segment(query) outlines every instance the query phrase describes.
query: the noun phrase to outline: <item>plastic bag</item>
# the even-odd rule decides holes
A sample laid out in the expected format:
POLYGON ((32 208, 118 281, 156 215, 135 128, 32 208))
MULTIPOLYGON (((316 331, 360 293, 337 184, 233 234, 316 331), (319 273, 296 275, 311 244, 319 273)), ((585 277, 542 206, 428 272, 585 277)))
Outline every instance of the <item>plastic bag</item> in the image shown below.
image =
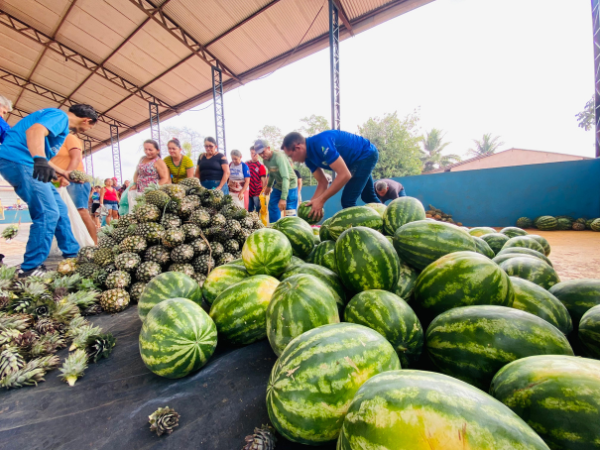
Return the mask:
POLYGON ((123 192, 121 195, 119 205, 119 216, 121 216, 125 215, 129 213, 129 198, 128 194, 131 187, 132 186, 128 186, 123 192))
POLYGON ((138 197, 143 195, 143 193, 139 193, 136 188, 132 189, 129 189, 127 196, 128 200, 128 206, 129 212, 133 212, 133 210, 137 202, 138 197))
MULTIPOLYGON (((69 220, 70 220, 72 231, 75 238, 81 247, 88 246, 94 246, 95 244, 86 227, 65 186, 57 189, 61 198, 65 203, 67 207, 69 220)), ((53 255, 61 255, 62 253, 58 247, 56 239, 54 237, 50 254, 53 255)))
POLYGON ((261 193, 259 196, 261 207, 260 211, 260 215, 261 221, 262 221, 264 226, 268 226, 269 222, 268 215, 268 211, 266 199, 265 195, 261 193))

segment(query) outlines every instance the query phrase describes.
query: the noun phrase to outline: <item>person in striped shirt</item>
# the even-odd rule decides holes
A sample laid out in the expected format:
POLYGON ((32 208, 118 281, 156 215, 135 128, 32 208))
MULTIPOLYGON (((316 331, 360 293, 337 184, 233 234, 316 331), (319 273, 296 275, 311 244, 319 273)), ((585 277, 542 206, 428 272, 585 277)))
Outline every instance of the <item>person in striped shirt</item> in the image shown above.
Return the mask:
POLYGON ((259 197, 261 193, 267 185, 267 174, 265 166, 261 162, 259 156, 255 151, 253 145, 250 149, 251 156, 251 160, 247 162, 251 177, 249 191, 248 211, 251 212, 255 211, 260 213, 261 206, 259 197))

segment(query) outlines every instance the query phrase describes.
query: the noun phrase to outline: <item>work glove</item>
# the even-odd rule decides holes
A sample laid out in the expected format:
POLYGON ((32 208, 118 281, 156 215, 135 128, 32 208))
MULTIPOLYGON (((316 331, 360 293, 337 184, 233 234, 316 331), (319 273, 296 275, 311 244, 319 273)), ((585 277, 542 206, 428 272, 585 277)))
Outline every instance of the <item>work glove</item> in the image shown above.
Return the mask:
POLYGON ((34 157, 34 163, 33 178, 38 180, 44 183, 50 182, 55 175, 55 171, 50 166, 48 162, 45 158, 41 157, 34 157))

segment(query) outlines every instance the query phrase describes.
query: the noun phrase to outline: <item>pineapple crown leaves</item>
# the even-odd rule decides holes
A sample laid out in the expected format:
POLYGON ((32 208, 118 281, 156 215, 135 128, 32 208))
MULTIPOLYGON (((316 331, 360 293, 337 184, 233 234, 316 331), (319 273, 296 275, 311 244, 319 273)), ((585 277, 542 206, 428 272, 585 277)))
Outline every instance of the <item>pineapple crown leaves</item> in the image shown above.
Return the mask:
POLYGON ((33 367, 37 367, 42 368, 46 372, 56 369, 60 364, 60 358, 55 355, 49 355, 40 357, 31 360, 27 363, 33 367))
POLYGON ((20 355, 19 350, 16 346, 11 346, 9 345, 4 347, 0 353, 0 380, 4 379, 7 376, 23 368, 25 364, 24 358, 20 355))
POLYGON ((58 349, 63 348, 67 345, 63 337, 57 332, 55 333, 49 333, 40 337, 32 346, 30 351, 30 355, 35 358, 36 357, 48 355, 55 353, 58 349))
POLYGON ((32 317, 26 314, 14 314, 0 313, 0 330, 10 330, 12 329, 20 331, 25 331, 31 324, 32 317))
POLYGON ((145 188, 144 193, 145 194, 154 191, 159 190, 160 186, 156 183, 152 183, 147 187, 145 188))
POLYGON ((19 229, 18 225, 16 224, 11 224, 13 225, 9 225, 2 233, 2 236, 7 242, 11 240, 17 236, 19 229))
POLYGON ((47 293, 47 289, 46 285, 42 282, 36 280, 32 280, 28 279, 28 280, 22 283, 22 289, 23 293, 22 296, 32 297, 33 298, 37 298, 41 296, 46 293, 47 293))
POLYGON ((57 306, 52 316, 52 318, 56 320, 65 324, 70 322, 74 318, 80 315, 80 311, 78 307, 72 303, 66 302, 60 302, 57 306))
POLYGON ((83 291, 95 291, 97 287, 95 282, 91 279, 87 278, 83 278, 79 284, 77 288, 83 291))
POLYGON ((68 323, 68 328, 66 334, 67 337, 72 337, 78 334, 79 333, 78 329, 82 327, 90 324, 83 316, 79 316, 74 318, 68 323))
POLYGON ((14 280, 16 276, 16 272, 17 268, 15 267, 10 267, 5 265, 1 265, 3 266, 0 266, 0 280, 14 280))
POLYGON ((36 362, 30 360, 23 368, 9 374, 0 381, 0 387, 3 387, 7 389, 18 388, 25 386, 37 385, 40 382, 44 381, 45 370, 36 362))
POLYGON ((163 408, 159 408, 149 416, 150 431, 156 433, 158 437, 164 434, 171 434, 175 427, 179 426, 180 415, 173 409, 166 406, 163 408))
POLYGON ((76 334, 73 335, 73 341, 69 351, 71 351, 76 349, 85 348, 87 342, 90 337, 101 334, 101 328, 95 326, 91 325, 85 325, 81 327, 76 329, 76 334))
POLYGON ((61 368, 59 369, 61 373, 59 377, 68 384, 73 387, 78 378, 82 377, 87 367, 88 356, 84 349, 77 349, 66 358, 61 368))
POLYGON ((116 340, 112 334, 113 333, 107 332, 109 333, 90 335, 85 342, 85 348, 88 355, 88 361, 95 363, 104 358, 108 358, 116 344, 116 340))
POLYGON ((86 308, 97 302, 99 296, 99 292, 94 290, 90 291, 81 290, 67 295, 63 300, 64 301, 71 303, 77 306, 82 309, 86 308))
POLYGON ((82 277, 78 274, 72 274, 74 275, 60 277, 55 279, 52 283, 52 289, 56 290, 58 288, 65 288, 69 290, 74 289, 78 283, 82 282, 82 277))
POLYGON ((262 425, 261 428, 256 427, 253 434, 245 437, 245 444, 242 450, 274 450, 277 441, 274 428, 269 425, 262 425))
POLYGON ((4 330, 0 329, 0 347, 5 345, 8 344, 13 344, 15 339, 22 334, 21 333, 21 332, 16 329, 6 329, 4 330))

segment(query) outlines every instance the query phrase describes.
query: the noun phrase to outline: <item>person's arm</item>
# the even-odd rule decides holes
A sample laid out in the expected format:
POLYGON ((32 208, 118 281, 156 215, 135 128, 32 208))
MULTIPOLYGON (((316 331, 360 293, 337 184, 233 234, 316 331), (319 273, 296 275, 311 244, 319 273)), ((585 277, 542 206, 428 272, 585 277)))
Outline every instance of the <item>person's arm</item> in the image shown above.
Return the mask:
POLYGON ((49 134, 49 130, 41 124, 37 123, 27 129, 26 134, 27 145, 30 153, 33 158, 37 157, 41 157, 46 159, 45 148, 45 139, 49 134))
POLYGON ((317 197, 313 197, 309 204, 312 208, 309 216, 315 219, 320 219, 323 215, 323 208, 326 201, 342 189, 351 178, 351 174, 345 163, 341 157, 339 157, 329 166, 336 172, 336 177, 329 188, 327 188, 317 197))
POLYGON ((104 197, 106 192, 106 188, 104 186, 101 190, 100 197, 100 205, 103 206, 104 206, 104 197))
POLYGON ((183 158, 185 162, 186 176, 187 178, 191 178, 194 177, 194 163, 189 157, 185 156, 183 158))
MULTIPOLYGON (((191 178, 195 176, 194 169, 195 168, 191 167, 186 169, 186 176, 187 178, 191 178)), ((198 175, 199 177, 199 174, 198 175)))
POLYGON ((225 184, 227 184, 228 179, 230 175, 230 170, 228 164, 223 164, 221 165, 223 172, 223 176, 219 185, 216 189, 221 190, 225 184))
POLYGON ((321 168, 317 168, 313 173, 314 178, 317 182, 317 187, 314 194, 312 198, 315 199, 322 195, 328 187, 328 181, 325 174, 321 168))
POLYGON ((199 179, 200 177, 200 167, 201 166, 197 165, 194 173, 194 177, 199 179))
POLYGON ((298 177, 298 182, 297 180, 298 185, 298 189, 299 193, 301 191, 303 182, 301 177, 298 177))
POLYGON ((266 188, 264 191, 264 195, 268 195, 271 193, 273 185, 274 185, 275 179, 273 176, 269 176, 267 182, 266 188))
POLYGON ((159 180, 158 184, 161 185, 170 184, 171 181, 170 172, 167 166, 163 160, 159 159, 155 164, 156 169, 159 176, 159 180))

